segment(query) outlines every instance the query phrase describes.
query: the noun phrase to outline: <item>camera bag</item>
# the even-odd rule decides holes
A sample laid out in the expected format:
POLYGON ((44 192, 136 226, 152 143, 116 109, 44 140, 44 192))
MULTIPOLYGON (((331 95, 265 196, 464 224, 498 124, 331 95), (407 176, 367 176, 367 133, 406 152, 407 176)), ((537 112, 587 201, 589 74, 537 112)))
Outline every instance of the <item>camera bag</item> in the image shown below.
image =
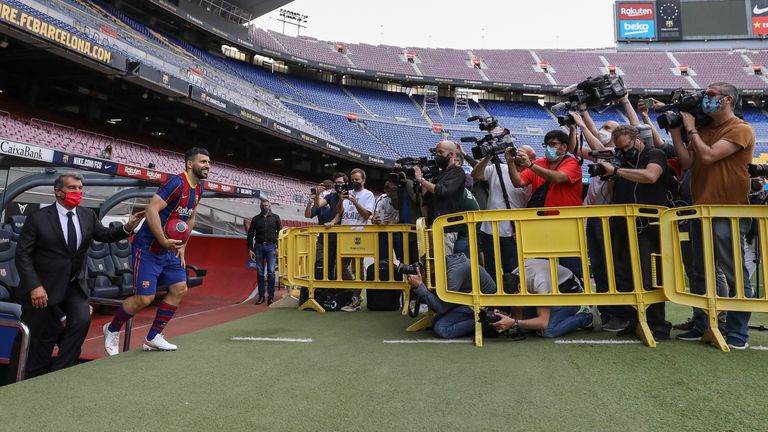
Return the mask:
MULTIPOLYGON (((400 310, 401 304, 402 290, 379 290, 370 289, 366 290, 367 302, 367 309, 371 311, 395 311, 400 310)), ((378 264, 379 268, 379 280, 388 280, 391 269, 391 267, 387 261, 382 261, 378 264)), ((370 264, 366 270, 366 280, 374 280, 374 266, 377 264, 370 264)))

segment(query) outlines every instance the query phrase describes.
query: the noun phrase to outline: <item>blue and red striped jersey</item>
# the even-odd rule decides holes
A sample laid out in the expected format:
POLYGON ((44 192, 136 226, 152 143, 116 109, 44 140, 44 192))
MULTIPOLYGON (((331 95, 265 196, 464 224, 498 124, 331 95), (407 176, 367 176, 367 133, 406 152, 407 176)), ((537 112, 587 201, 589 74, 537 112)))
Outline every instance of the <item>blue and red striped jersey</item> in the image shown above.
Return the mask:
MULTIPOLYGON (((202 182, 193 187, 185 172, 171 177, 162 185, 158 189, 156 194, 166 201, 167 205, 159 214, 163 232, 168 221, 174 219, 179 219, 186 222, 193 213, 202 196, 203 191, 202 182)), ((149 249, 153 252, 157 253, 162 250, 151 231, 148 223, 145 222, 134 238, 133 245, 143 249, 149 249)))

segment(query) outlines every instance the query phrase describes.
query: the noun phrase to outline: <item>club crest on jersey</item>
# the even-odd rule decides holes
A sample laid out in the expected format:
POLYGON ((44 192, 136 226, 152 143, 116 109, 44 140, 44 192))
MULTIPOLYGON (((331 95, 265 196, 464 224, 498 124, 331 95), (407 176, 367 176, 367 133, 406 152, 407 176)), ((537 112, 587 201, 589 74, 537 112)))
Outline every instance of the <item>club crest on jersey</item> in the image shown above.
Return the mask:
POLYGON ((189 217, 191 216, 194 209, 178 206, 175 212, 181 216, 185 216, 189 217))
POLYGON ((149 288, 150 286, 150 281, 143 281, 142 285, 144 289, 145 288, 149 288))

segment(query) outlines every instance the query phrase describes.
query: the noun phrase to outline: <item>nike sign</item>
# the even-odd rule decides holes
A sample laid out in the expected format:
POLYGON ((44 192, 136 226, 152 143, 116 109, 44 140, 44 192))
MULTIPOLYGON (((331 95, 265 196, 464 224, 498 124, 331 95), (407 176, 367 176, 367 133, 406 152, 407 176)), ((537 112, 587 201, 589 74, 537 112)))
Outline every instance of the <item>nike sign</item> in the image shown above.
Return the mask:
POLYGON ((768 7, 763 8, 759 8, 756 4, 753 10, 753 15, 761 15, 767 12, 768 12, 768 7))

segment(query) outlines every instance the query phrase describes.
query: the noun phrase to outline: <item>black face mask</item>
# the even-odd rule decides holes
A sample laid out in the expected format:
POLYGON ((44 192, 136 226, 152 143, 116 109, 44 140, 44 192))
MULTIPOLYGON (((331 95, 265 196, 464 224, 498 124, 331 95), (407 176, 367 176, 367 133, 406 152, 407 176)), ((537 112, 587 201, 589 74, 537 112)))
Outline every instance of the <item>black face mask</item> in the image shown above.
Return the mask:
POLYGON ((625 150, 617 149, 615 153, 620 160, 625 163, 637 164, 639 157, 639 150, 633 146, 625 150))
POLYGON ((437 167, 441 169, 444 169, 448 167, 449 162, 449 158, 446 157, 441 155, 435 155, 434 158, 437 167))
POLYGON ((356 191, 358 191, 362 190, 363 186, 362 183, 354 181, 352 181, 351 184, 352 189, 356 191))

